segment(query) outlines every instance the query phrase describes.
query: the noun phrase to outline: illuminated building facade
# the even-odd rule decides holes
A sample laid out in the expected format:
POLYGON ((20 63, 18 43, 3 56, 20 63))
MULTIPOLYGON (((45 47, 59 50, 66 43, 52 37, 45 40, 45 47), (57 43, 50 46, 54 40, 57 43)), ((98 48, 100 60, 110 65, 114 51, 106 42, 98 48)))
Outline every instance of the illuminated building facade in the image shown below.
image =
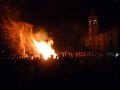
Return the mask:
POLYGON ((98 15, 97 17, 94 13, 94 11, 92 8, 91 14, 88 19, 89 23, 88 24, 88 33, 87 37, 84 37, 84 41, 83 41, 84 43, 86 48, 94 50, 118 50, 119 46, 119 28, 117 27, 106 29, 102 32, 100 32, 99 28, 98 15))

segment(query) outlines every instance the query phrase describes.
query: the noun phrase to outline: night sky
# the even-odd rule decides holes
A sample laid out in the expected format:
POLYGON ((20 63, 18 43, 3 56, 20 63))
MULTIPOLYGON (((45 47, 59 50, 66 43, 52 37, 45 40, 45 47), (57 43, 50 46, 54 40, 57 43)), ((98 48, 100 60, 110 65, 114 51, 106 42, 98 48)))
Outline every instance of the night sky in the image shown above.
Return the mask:
POLYGON ((45 23, 49 23, 58 24, 60 23, 61 19, 63 19, 67 21, 69 20, 74 22, 77 23, 81 23, 85 24, 87 23, 87 19, 90 14, 91 8, 94 8, 95 10, 96 15, 100 16, 100 19, 105 19, 106 24, 110 21, 118 22, 117 18, 118 19, 119 18, 120 8, 119 0, 18 0, 20 1, 16 0, 16 2, 14 3, 18 4, 17 6, 23 9, 25 14, 28 18, 29 16, 30 21, 37 24, 45 23))
POLYGON ((56 41, 56 45, 57 47, 64 46, 64 48, 69 47, 67 46, 73 47, 77 47, 75 46, 74 46, 76 41, 79 41, 79 38, 85 34, 87 32, 88 28, 88 17, 90 14, 92 8, 94 8, 95 12, 96 15, 99 16, 100 27, 101 29, 104 28, 109 27, 120 24, 120 1, 118 0, 0 0, 0 4, 4 3, 8 3, 6 4, 9 5, 13 8, 17 8, 19 12, 20 11, 22 19, 23 20, 27 22, 31 23, 35 25, 42 26, 42 25, 46 27, 48 32, 52 32, 54 37, 56 41))
POLYGON ((26 19, 31 22, 35 24, 42 24, 46 23, 51 24, 58 24, 58 26, 60 22, 63 19, 67 21, 69 21, 69 20, 76 23, 80 23, 87 24, 87 21, 88 17, 90 14, 91 9, 94 8, 95 10, 96 15, 100 16, 100 19, 105 19, 104 22, 106 22, 106 23, 112 20, 114 20, 114 22, 118 23, 119 20, 118 19, 120 15, 120 1, 118 0, 0 0, 0 4, 5 3, 9 4, 10 5, 14 8, 18 8, 18 9, 22 14, 24 17, 24 19, 26 19))

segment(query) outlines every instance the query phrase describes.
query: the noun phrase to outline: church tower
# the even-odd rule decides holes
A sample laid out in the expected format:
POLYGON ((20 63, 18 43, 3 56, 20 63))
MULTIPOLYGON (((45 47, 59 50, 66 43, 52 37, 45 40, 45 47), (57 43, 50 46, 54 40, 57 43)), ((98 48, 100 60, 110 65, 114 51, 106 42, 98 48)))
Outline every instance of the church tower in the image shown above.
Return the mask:
POLYGON ((88 19, 89 21, 89 25, 88 23, 89 27, 88 25, 89 31, 89 35, 94 35, 98 33, 98 27, 99 29, 98 24, 98 16, 96 16, 93 8, 92 7, 91 13, 88 19))
POLYGON ((98 34, 99 25, 98 24, 98 16, 96 16, 93 8, 92 7, 91 13, 88 19, 89 23, 88 24, 88 30, 89 40, 88 38, 89 44, 89 48, 92 49, 94 48, 94 44, 95 44, 94 40, 94 36, 97 34, 98 34))

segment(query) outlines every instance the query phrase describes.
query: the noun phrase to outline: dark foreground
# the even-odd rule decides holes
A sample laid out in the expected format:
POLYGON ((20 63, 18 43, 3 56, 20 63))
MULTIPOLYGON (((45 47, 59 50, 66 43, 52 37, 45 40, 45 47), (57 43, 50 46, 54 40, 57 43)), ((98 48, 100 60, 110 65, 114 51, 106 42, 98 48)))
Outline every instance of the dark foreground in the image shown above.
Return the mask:
POLYGON ((10 89, 10 90, 14 89, 17 90, 19 89, 20 90, 27 89, 25 90, 31 89, 36 90, 36 89, 46 90, 50 89, 51 90, 120 90, 120 65, 119 56, 118 58, 114 57, 107 57, 103 56, 98 58, 96 55, 97 58, 72 58, 67 57, 56 59, 58 60, 50 60, 46 61, 39 59, 32 60, 32 61, 28 59, 19 60, 11 59, 1 59, 0 62, 0 90, 10 89))

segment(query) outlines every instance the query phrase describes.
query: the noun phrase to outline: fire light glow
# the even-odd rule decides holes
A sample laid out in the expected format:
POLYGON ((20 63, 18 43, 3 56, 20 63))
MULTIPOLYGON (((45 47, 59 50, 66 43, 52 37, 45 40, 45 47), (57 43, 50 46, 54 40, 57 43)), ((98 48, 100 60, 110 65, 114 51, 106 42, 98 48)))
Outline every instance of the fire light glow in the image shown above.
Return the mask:
POLYGON ((54 50, 53 48, 52 50, 51 44, 44 41, 39 42, 33 39, 34 44, 36 47, 37 52, 43 55, 43 57, 46 61, 49 57, 50 59, 50 57, 52 54, 54 59, 55 59, 57 55, 56 54, 54 50))
POLYGON ((35 26, 31 24, 21 21, 14 21, 10 19, 6 20, 5 20, 3 24, 4 28, 3 29, 5 33, 4 33, 6 37, 6 41, 7 41, 11 49, 20 56, 22 57, 26 57, 26 56, 28 57, 32 55, 33 56, 38 56, 42 55, 44 59, 45 60, 49 60, 47 59, 51 57, 52 55, 55 59, 57 55, 52 47, 53 41, 49 36, 47 32, 46 32, 44 28, 39 28, 38 27, 37 32, 33 32, 35 26))

